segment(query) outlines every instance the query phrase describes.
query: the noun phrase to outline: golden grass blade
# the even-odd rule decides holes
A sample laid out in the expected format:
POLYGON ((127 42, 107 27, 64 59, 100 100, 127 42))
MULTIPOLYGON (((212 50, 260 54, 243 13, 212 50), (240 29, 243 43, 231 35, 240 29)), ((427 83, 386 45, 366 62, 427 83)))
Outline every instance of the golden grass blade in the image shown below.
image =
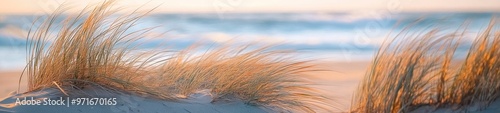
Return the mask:
POLYGON ((137 24, 138 20, 150 12, 139 13, 135 11, 130 14, 113 19, 111 16, 116 13, 116 9, 111 8, 115 1, 111 0, 94 7, 88 7, 77 15, 68 15, 62 23, 62 27, 57 29, 56 20, 61 17, 63 10, 59 9, 53 14, 44 19, 40 26, 34 26, 34 30, 29 32, 28 58, 27 71, 29 91, 34 91, 50 87, 56 87, 66 95, 72 94, 73 91, 88 88, 96 85, 128 92, 133 94, 165 100, 176 100, 186 98, 200 90, 209 90, 214 102, 234 97, 249 104, 271 108, 279 112, 315 112, 319 109, 331 110, 330 99, 323 96, 313 88, 309 86, 305 72, 317 71, 316 64, 306 60, 295 59, 290 51, 282 50, 273 50, 271 46, 265 46, 252 49, 253 45, 233 46, 225 45, 219 46, 212 50, 207 50, 203 55, 196 55, 195 52, 199 51, 196 45, 178 52, 154 49, 145 52, 136 50, 142 44, 135 44, 154 28, 146 28, 136 31, 129 31, 130 28, 137 24), (51 35, 52 32, 56 32, 55 36, 51 35))

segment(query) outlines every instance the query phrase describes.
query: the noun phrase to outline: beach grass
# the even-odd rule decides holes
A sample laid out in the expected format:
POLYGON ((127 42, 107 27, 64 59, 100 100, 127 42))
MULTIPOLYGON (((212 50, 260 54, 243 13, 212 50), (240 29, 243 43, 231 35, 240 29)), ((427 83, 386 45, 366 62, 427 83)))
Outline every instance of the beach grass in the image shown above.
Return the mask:
POLYGON ((138 20, 148 14, 151 10, 143 12, 138 11, 125 15, 118 15, 117 9, 112 8, 114 1, 110 0, 94 6, 89 6, 77 15, 66 15, 63 21, 58 20, 66 9, 61 7, 52 14, 37 20, 43 22, 39 25, 33 25, 28 34, 28 63, 23 74, 28 77, 28 92, 40 90, 47 88, 58 88, 65 94, 71 96, 72 92, 90 87, 94 84, 138 95, 169 101, 174 101, 187 98, 191 95, 203 90, 208 90, 214 103, 223 100, 236 98, 248 104, 272 109, 278 112, 314 112, 318 109, 330 110, 334 108, 328 104, 329 98, 323 96, 312 87, 305 72, 321 71, 312 61, 296 59, 293 51, 272 49, 273 46, 258 46, 250 44, 243 46, 222 45, 206 50, 202 55, 194 54, 198 49, 195 45, 182 50, 167 50, 161 47, 146 51, 137 49, 140 45, 135 42, 143 38, 154 28, 146 28, 136 31, 128 30, 138 24, 138 20))
POLYGON ((451 93, 451 102, 456 103, 462 105, 468 105, 472 104, 481 107, 478 109, 483 109, 486 107, 500 96, 500 82, 498 82, 500 79, 500 31, 494 31, 493 26, 494 28, 494 19, 486 30, 479 35, 477 39, 473 43, 462 66, 456 75, 455 79, 452 85, 452 91, 461 93, 451 93))
POLYGON ((371 64, 354 97, 351 108, 351 112, 380 112, 389 113, 410 112, 422 106, 432 106, 434 109, 446 107, 461 108, 465 109, 468 107, 479 104, 480 110, 486 107, 499 96, 497 91, 500 91, 498 80, 500 74, 497 68, 500 62, 497 60, 500 55, 498 50, 499 49, 500 32, 494 32, 494 20, 486 29, 476 37, 465 58, 457 58, 458 47, 466 45, 463 40, 466 33, 465 28, 461 29, 459 28, 454 32, 444 32, 438 29, 424 30, 417 30, 411 29, 411 25, 404 29, 391 40, 386 43, 380 48, 371 64))

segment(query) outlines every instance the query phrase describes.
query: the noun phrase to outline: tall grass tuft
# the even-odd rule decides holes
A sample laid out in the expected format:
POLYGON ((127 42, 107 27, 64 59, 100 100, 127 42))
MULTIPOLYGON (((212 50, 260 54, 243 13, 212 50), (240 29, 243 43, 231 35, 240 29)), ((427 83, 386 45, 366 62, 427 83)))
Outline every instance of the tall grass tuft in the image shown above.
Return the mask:
MULTIPOLYGON (((37 26, 33 26, 28 35, 28 59, 27 71, 29 91, 37 90, 42 88, 51 87, 58 84, 78 89, 84 88, 93 83, 97 83, 126 90, 130 90, 144 93, 153 93, 149 91, 143 91, 149 88, 141 88, 146 84, 139 80, 142 75, 147 75, 151 72, 146 69, 151 67, 139 67, 135 65, 148 65, 152 61, 141 61, 141 59, 147 59, 155 56, 148 52, 138 55, 130 55, 137 45, 132 43, 144 36, 141 35, 147 33, 152 29, 148 28, 132 32, 127 32, 129 28, 135 25, 138 19, 148 13, 134 13, 127 15, 121 16, 113 20, 109 18, 117 11, 110 9, 114 1, 103 2, 103 3, 88 11, 83 11, 76 15, 71 15, 62 21, 58 21, 64 8, 60 7, 54 13, 43 19, 41 25, 37 26), (59 28, 56 22, 62 22, 59 28), (52 34, 54 29, 56 34, 52 34)), ((162 98, 170 98, 167 96, 158 96, 162 98)), ((86 7, 85 10, 90 7, 86 7)))
POLYGON ((470 49, 464 62, 461 68, 456 75, 456 78, 454 82, 452 87, 454 92, 461 92, 459 93, 453 93, 452 98, 453 98, 452 102, 462 105, 468 105, 472 104, 477 105, 482 109, 486 107, 500 96, 500 75, 500 31, 492 32, 494 25, 495 25, 493 20, 488 28, 484 32, 480 34, 474 42, 470 49))
POLYGON ((304 72, 319 71, 315 64, 310 61, 300 60, 294 57, 292 51, 280 50, 275 50, 270 46, 263 47, 243 46, 222 46, 211 49, 200 55, 194 53, 198 50, 195 46, 175 52, 162 50, 138 51, 136 41, 141 39, 153 29, 148 27, 137 31, 128 30, 136 24, 138 20, 150 12, 135 12, 115 18, 117 9, 112 8, 114 1, 107 1, 87 11, 88 7, 77 15, 68 15, 58 28, 59 21, 64 9, 60 8, 54 13, 45 18, 40 18, 43 20, 41 26, 34 26, 28 35, 28 64, 25 69, 28 77, 29 91, 34 91, 50 87, 56 87, 65 92, 70 92, 76 89, 85 89, 95 84, 139 95, 172 101, 186 98, 202 90, 208 90, 214 102, 234 98, 240 99, 248 104, 266 107, 280 112, 314 112, 318 109, 332 110, 327 98, 319 94, 315 89, 310 87, 311 83, 307 81, 308 77, 304 72))
POLYGON ((246 47, 231 49, 227 47, 222 47, 209 51, 197 56, 186 55, 185 52, 193 50, 182 51, 160 67, 160 76, 156 76, 155 80, 160 80, 158 84, 163 86, 167 86, 182 97, 186 97, 200 89, 208 89, 213 98, 212 102, 222 101, 236 97, 251 105, 269 106, 275 110, 285 112, 301 111, 310 112, 315 112, 315 109, 322 109, 329 110, 331 106, 321 106, 328 105, 328 98, 322 96, 314 89, 308 86, 312 84, 307 81, 307 77, 303 72, 318 71, 310 61, 297 61, 292 55, 291 51, 286 51, 268 50, 268 47, 253 49, 249 49, 246 47))
POLYGON ((393 41, 386 43, 377 53, 373 61, 369 70, 361 83, 353 101, 351 112, 385 112, 383 113, 409 112, 422 106, 447 107, 454 106, 465 107, 474 103, 486 103, 480 105, 481 109, 485 107, 499 96, 500 86, 498 82, 500 80, 498 68, 500 62, 496 60, 500 55, 498 50, 500 42, 499 31, 494 35, 490 34, 493 29, 494 22, 492 22, 482 34, 477 37, 468 53, 467 57, 463 58, 455 58, 457 49, 463 42, 461 41, 465 35, 465 29, 460 29, 454 32, 444 32, 437 29, 410 32, 409 27, 396 35, 393 41), (451 64, 457 64, 460 66, 455 66, 451 64))

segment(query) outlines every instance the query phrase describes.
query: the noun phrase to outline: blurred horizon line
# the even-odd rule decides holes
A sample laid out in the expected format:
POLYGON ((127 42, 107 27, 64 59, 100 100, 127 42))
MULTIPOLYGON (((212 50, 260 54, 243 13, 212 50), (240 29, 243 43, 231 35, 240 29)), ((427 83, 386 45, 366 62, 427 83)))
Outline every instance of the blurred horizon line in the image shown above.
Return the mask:
MULTIPOLYGON (((324 0, 316 1, 298 0, 294 1, 278 0, 268 0, 264 1, 260 0, 208 0, 204 1, 190 0, 152 0, 146 1, 124 0, 117 0, 115 8, 121 8, 119 13, 128 13, 138 8, 141 10, 149 10, 155 8, 152 13, 154 14, 161 13, 233 13, 295 13, 348 12, 371 11, 385 11, 393 13, 406 12, 418 12, 422 13, 439 12, 500 12, 500 7, 494 4, 500 4, 499 0, 486 0, 481 2, 462 0, 375 0, 368 0, 334 1, 324 0)), ((86 6, 96 5, 103 0, 89 1, 67 0, 18 0, 14 1, 4 1, 0 6, 0 14, 33 14, 48 13, 52 12, 63 4, 66 12, 78 13, 86 6)))

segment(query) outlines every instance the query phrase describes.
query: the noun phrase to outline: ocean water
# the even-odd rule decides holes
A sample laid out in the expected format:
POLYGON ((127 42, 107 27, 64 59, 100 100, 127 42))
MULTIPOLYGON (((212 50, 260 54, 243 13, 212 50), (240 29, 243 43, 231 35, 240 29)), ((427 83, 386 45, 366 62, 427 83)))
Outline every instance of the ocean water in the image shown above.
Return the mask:
MULTIPOLYGON (((492 17, 500 15, 500 13, 401 13, 397 14, 370 12, 365 13, 253 13, 205 14, 153 14, 143 18, 139 21, 137 26, 132 27, 130 31, 138 30, 151 27, 158 27, 146 36, 146 40, 139 40, 145 45, 140 47, 145 49, 157 46, 162 41, 167 41, 167 45, 173 49, 181 49, 195 43, 223 44, 228 42, 243 44, 253 43, 270 44, 276 44, 278 49, 292 49, 297 50, 302 53, 300 57, 337 61, 345 61, 370 60, 377 49, 387 37, 397 33, 408 26, 425 31, 431 28, 441 28, 445 32, 450 32, 459 28, 467 23, 467 31, 473 33, 484 29, 488 24, 492 17)), ((25 37, 33 21, 37 15, 0 15, 0 70, 13 69, 19 69, 23 67, 26 62, 25 37)), ((65 18, 63 14, 55 23, 59 23, 65 18)), ((52 32, 53 36, 57 33, 52 32)))

